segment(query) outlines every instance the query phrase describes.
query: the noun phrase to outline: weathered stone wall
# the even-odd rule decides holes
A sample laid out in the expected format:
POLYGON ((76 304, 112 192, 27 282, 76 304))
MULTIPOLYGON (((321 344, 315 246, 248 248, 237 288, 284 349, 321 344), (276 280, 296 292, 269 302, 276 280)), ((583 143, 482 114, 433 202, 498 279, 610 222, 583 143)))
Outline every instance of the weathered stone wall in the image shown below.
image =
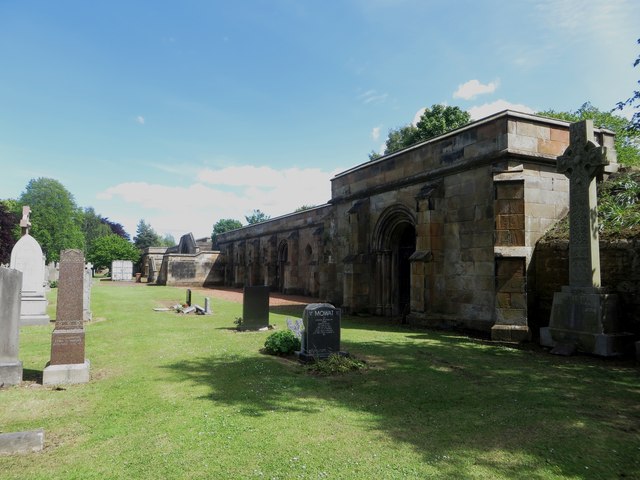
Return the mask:
POLYGON ((319 265, 327 263, 324 247, 330 238, 325 231, 325 225, 330 224, 331 206, 325 205, 287 215, 218 235, 218 243, 224 255, 220 257, 218 263, 223 272, 221 284, 238 287, 245 285, 268 285, 274 290, 292 294, 304 294, 331 300, 331 288, 322 288, 322 275, 319 265))
POLYGON ((216 262, 220 254, 219 252, 202 252, 195 254, 166 254, 163 256, 156 283, 160 285, 187 286, 206 286, 219 285, 223 283, 223 271, 217 266, 216 262))
MULTIPOLYGON (((600 257, 602 286, 618 296, 619 300, 618 312, 625 330, 640 336, 640 239, 633 240, 600 241, 600 257)), ((549 320, 554 293, 561 290, 562 285, 569 285, 569 240, 554 240, 552 241, 542 241, 536 246, 532 277, 535 283, 532 288, 534 298, 531 323, 538 328, 549 324, 549 320)))

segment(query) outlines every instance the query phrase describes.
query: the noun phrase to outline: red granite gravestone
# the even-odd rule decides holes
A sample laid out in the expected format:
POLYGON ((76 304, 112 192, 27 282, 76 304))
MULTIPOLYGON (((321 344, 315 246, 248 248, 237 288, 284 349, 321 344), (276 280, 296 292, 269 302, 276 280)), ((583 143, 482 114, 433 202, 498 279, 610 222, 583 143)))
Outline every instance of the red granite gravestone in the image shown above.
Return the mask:
POLYGON ((55 328, 52 334, 51 358, 50 365, 75 364, 81 364, 85 362, 85 335, 83 325, 83 291, 84 269, 84 258, 81 250, 64 250, 61 255, 55 328))

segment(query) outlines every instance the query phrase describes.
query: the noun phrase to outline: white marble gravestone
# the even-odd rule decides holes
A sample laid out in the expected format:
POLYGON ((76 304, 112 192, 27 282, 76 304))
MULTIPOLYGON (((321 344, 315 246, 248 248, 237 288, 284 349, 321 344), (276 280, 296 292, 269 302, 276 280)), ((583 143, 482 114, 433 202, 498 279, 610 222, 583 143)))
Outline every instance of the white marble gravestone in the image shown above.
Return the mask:
POLYGON ((27 232, 30 225, 29 218, 30 207, 23 207, 23 217, 20 224, 23 230, 23 235, 15 245, 11 253, 10 267, 22 272, 21 311, 20 321, 22 326, 31 325, 48 325, 50 321, 47 311, 48 302, 45 295, 45 262, 42 250, 38 242, 27 232))
POLYGON ((88 322, 92 320, 92 315, 90 303, 91 303, 91 293, 93 273, 92 269, 93 265, 90 263, 85 264, 83 284, 83 321, 88 322))

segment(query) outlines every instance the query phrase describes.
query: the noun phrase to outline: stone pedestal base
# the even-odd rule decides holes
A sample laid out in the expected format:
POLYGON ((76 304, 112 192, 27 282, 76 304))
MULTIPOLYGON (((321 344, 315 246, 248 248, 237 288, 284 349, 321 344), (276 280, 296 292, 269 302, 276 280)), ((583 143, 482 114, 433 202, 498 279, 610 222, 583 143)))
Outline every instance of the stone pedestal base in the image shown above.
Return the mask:
POLYGON ((50 317, 46 314, 48 302, 44 296, 30 296, 23 292, 21 302, 20 326, 47 325, 50 323, 50 317))
POLYGON ((90 379, 90 362, 86 358, 83 364, 47 365, 43 372, 43 385, 75 384, 80 383, 88 383, 90 379))
POLYGON ((531 332, 529 326, 505 325, 494 325, 491 329, 491 338, 493 341, 512 342, 523 342, 531 340, 531 332))
POLYGON ((540 332, 540 344, 547 347, 563 347, 562 350, 569 351, 573 349, 584 352, 607 357, 620 355, 628 352, 633 339, 633 335, 620 331, 617 314, 617 296, 605 293, 595 288, 581 288, 564 286, 561 292, 557 292, 554 297, 549 327, 542 328, 540 332))
POLYGON ((22 362, 19 361, 11 363, 0 363, 0 385, 16 385, 22 383, 23 373, 23 367, 22 362))

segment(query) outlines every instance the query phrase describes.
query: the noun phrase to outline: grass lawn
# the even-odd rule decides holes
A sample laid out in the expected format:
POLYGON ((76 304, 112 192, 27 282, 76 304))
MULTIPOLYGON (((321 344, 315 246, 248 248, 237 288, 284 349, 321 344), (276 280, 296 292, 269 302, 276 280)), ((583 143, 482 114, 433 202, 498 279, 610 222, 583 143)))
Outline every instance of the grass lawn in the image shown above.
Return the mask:
MULTIPOLYGON (((343 318, 342 348, 368 362, 368 370, 332 377, 310 375, 296 362, 259 353, 269 332, 235 332, 233 320, 241 314, 241 304, 215 300, 213 316, 198 316, 152 311, 153 307, 183 300, 185 289, 95 281, 92 293, 93 321, 86 326, 86 352, 91 364, 91 383, 54 389, 38 384, 49 356, 52 326, 22 328, 20 354, 25 369, 23 385, 0 389, 0 433, 45 428, 45 449, 41 453, 0 457, 0 479, 161 479, 165 478, 208 479, 264 478, 293 479, 400 479, 404 478, 481 479, 594 479, 640 478, 640 368, 631 360, 606 360, 583 356, 567 358, 550 355, 533 346, 519 348, 504 346, 451 333, 416 330, 386 324, 377 319, 343 318)), ((283 330, 287 314, 300 316, 301 307, 273 307, 270 322, 283 330)), ((202 297, 194 292, 194 303, 203 304, 202 297)))

